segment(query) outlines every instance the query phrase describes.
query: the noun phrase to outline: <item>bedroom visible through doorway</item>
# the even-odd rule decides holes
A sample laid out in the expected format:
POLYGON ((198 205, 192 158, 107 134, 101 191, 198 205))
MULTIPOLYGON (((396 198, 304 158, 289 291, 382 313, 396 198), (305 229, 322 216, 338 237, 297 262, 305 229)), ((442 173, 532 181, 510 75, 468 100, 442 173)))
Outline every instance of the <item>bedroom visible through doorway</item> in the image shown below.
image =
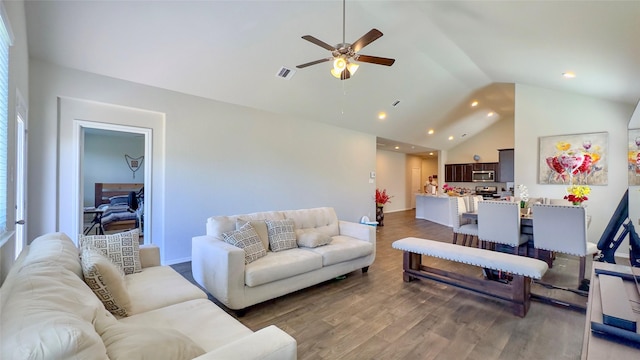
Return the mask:
POLYGON ((139 228, 142 244, 144 237, 145 159, 145 134, 139 132, 119 131, 87 127, 83 127, 83 144, 81 184, 82 188, 83 218, 83 234, 111 234, 139 228))

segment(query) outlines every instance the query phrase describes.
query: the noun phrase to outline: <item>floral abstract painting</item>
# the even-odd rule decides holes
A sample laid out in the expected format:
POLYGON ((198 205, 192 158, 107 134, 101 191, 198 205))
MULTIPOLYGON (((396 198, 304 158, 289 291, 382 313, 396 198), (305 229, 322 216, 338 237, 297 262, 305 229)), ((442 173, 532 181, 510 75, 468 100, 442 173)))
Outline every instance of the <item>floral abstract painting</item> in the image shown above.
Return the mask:
POLYGON ((629 136, 628 147, 628 180, 629 186, 640 186, 640 129, 630 129, 628 132, 629 136))
POLYGON ((608 132, 590 133, 539 137, 539 161, 538 184, 573 184, 596 185, 607 185, 608 179, 608 132))

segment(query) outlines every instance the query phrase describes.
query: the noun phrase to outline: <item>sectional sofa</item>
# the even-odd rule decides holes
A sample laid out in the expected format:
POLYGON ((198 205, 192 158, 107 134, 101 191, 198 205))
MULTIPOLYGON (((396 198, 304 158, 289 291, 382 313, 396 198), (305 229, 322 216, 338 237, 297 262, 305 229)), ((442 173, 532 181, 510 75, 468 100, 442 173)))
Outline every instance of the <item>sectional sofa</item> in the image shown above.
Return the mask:
POLYGON ((207 299, 206 294, 168 266, 160 266, 158 247, 143 247, 139 250, 140 270, 123 276, 127 295, 126 316, 117 316, 106 310, 113 302, 100 300, 102 289, 93 292, 94 284, 87 280, 84 251, 82 260, 74 243, 64 233, 51 233, 35 239, 19 256, 0 289, 0 358, 16 360, 23 359, 171 359, 296 359, 297 345, 293 338, 275 326, 269 326, 254 332, 207 299))

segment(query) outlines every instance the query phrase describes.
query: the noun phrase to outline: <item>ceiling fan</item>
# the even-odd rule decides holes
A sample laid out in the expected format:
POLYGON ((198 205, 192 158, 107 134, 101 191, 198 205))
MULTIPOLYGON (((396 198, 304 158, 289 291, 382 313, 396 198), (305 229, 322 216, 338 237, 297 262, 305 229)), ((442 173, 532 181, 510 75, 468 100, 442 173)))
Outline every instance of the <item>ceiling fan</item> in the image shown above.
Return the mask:
POLYGON ((357 61, 381 65, 390 66, 395 62, 395 59, 364 55, 357 53, 364 47, 381 37, 383 33, 374 28, 353 43, 351 44, 345 42, 345 0, 343 0, 343 36, 342 43, 338 44, 334 47, 310 35, 304 35, 302 38, 325 49, 330 51, 332 56, 295 66, 301 69, 313 65, 333 60, 333 67, 330 73, 335 77, 344 80, 349 79, 356 71, 359 65, 352 61, 357 61))

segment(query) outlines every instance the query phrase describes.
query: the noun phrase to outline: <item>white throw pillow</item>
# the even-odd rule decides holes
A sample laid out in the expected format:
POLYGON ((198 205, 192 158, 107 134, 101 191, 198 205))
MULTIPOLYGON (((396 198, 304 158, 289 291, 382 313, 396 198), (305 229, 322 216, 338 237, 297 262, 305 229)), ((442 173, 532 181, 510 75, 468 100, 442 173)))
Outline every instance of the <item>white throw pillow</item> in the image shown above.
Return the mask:
POLYGON ((79 241, 81 248, 89 246, 99 250, 113 262, 122 268, 125 274, 137 273, 142 271, 141 263, 139 253, 139 229, 135 229, 130 231, 106 235, 92 235, 90 236, 80 235, 79 241))
POLYGON ((245 251, 245 264, 248 264, 266 255, 267 253, 262 242, 259 237, 258 234, 250 223, 245 223, 239 230, 235 230, 223 233, 222 234, 224 241, 245 251))
POLYGON ((291 219, 286 219, 284 220, 265 220, 267 225, 269 242, 271 251, 276 252, 297 247, 296 236, 294 229, 294 221, 291 219))
POLYGON ((297 242, 298 246, 303 247, 313 248, 331 243, 332 239, 329 235, 317 231, 311 230, 306 231, 302 230, 296 230, 297 242))
POLYGON ((130 308, 130 299, 127 290, 123 272, 118 266, 114 264, 98 250, 90 247, 86 247, 82 249, 81 258, 81 263, 85 281, 88 286, 101 301, 106 309, 113 314, 119 316, 124 317, 128 316, 127 310, 130 308))
POLYGON ((262 242, 265 249, 268 250, 269 248, 268 232, 265 220, 252 220, 246 221, 241 219, 237 219, 236 224, 236 230, 238 230, 247 223, 251 224, 257 233, 259 237, 262 242))
POLYGON ((106 329, 97 329, 106 347, 109 359, 114 360, 146 359, 163 360, 189 360, 197 357, 205 353, 205 351, 185 335, 177 330, 169 328, 145 327, 120 323, 118 322, 106 327, 106 329))

